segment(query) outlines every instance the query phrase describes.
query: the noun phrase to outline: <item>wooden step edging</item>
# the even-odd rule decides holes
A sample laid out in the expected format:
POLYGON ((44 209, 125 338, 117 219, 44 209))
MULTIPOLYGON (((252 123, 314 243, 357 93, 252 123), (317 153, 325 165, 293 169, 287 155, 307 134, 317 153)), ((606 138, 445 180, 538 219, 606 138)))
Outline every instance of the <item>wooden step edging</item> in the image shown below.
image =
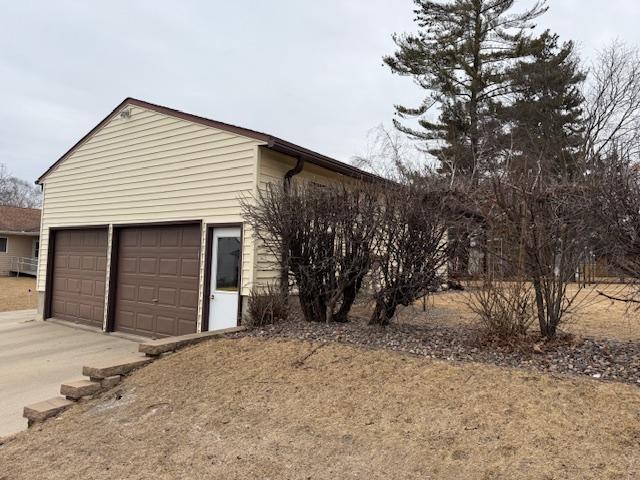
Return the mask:
POLYGON ((73 401, 60 397, 55 397, 50 399, 29 405, 24 407, 23 416, 28 419, 28 426, 30 427, 35 423, 42 422, 58 415, 74 404, 73 401))
POLYGON ((131 373, 135 370, 150 364, 162 354, 173 352, 181 348, 199 343, 212 338, 221 337, 227 334, 243 331, 247 327, 235 327, 211 332, 205 332, 153 340, 139 344, 139 352, 146 356, 132 354, 118 359, 82 367, 82 374, 90 379, 84 379, 69 381, 62 384, 60 390, 61 396, 25 406, 23 412, 23 417, 27 418, 29 427, 60 414, 84 397, 89 397, 114 387, 120 382, 122 377, 131 373))
POLYGON ((101 382, 96 382, 94 381, 81 379, 81 380, 66 382, 61 385, 60 394, 66 397, 67 399, 76 401, 84 397, 94 395, 102 390, 101 382))
POLYGON ((219 337, 232 333, 240 332, 246 330, 245 326, 231 328, 207 332, 196 333, 180 336, 170 337, 154 340, 139 344, 139 352, 144 354, 149 357, 156 357, 166 353, 175 351, 181 348, 199 343, 212 338, 219 337))
POLYGON ((123 357, 119 359, 105 362, 101 364, 86 366, 84 366, 82 371, 83 375, 94 379, 98 379, 102 380, 112 376, 128 374, 135 370, 152 362, 154 358, 134 355, 133 355, 123 357))

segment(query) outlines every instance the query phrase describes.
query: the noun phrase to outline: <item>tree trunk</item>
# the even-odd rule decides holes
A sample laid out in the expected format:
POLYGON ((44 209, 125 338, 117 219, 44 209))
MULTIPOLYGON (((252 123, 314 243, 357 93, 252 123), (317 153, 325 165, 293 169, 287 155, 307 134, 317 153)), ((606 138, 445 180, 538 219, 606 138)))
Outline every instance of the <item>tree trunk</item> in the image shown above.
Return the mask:
POLYGON ((543 337, 548 337, 548 330, 545 311, 545 307, 544 296, 542 291, 542 287, 540 279, 536 277, 533 281, 533 285, 534 287, 537 313, 539 324, 540 332, 543 337))
POLYGON ((373 313, 370 318, 369 325, 374 325, 385 326, 389 324, 391 319, 395 313, 396 307, 394 306, 388 306, 385 302, 381 299, 376 301, 376 305, 373 313))
POLYGON ((299 287, 299 297, 301 309, 305 320, 309 322, 324 322, 326 319, 326 313, 327 309, 324 298, 319 295, 305 292, 303 287, 299 287))
POLYGON ((359 290, 361 281, 357 281, 343 292, 343 298, 341 306, 339 310, 334 317, 334 321, 340 323, 348 323, 348 313, 353 305, 356 299, 358 290, 359 290))

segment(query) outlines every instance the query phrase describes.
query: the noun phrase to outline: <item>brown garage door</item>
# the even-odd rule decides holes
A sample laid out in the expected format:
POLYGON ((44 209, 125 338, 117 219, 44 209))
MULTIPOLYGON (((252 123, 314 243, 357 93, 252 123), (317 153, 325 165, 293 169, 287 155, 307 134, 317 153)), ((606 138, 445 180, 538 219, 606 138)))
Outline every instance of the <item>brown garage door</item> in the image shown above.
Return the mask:
POLYGON ((103 324, 105 283, 107 251, 107 229, 78 229, 76 230, 59 230, 53 232, 54 257, 53 262, 52 284, 51 317, 74 321, 101 328, 103 324))
POLYGON ((180 335, 196 332, 199 276, 200 241, 200 225, 174 225, 120 229, 118 236, 117 283, 114 318, 114 330, 138 335, 157 337, 180 335))

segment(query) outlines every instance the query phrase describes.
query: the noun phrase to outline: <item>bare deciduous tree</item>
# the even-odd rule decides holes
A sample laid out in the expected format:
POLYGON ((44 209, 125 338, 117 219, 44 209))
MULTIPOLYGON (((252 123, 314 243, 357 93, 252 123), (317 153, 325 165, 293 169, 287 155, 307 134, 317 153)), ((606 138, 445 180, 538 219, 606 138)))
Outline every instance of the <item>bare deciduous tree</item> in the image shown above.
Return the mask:
POLYGON ((19 207, 34 208, 41 208, 42 196, 40 191, 37 187, 15 177, 10 173, 4 164, 0 164, 0 204, 19 207))
POLYGON ((600 295, 612 300, 625 302, 631 305, 640 303, 640 236, 640 172, 636 163, 627 158, 610 158, 591 173, 589 186, 590 214, 589 222, 606 262, 618 271, 623 281, 623 286, 617 293, 606 293, 599 291, 600 295))
POLYGON ((616 150, 621 156, 638 155, 638 137, 640 122, 640 57, 637 51, 619 42, 614 42, 602 51, 590 73, 589 87, 586 95, 587 101, 584 150, 583 155, 584 159, 598 160, 616 150))

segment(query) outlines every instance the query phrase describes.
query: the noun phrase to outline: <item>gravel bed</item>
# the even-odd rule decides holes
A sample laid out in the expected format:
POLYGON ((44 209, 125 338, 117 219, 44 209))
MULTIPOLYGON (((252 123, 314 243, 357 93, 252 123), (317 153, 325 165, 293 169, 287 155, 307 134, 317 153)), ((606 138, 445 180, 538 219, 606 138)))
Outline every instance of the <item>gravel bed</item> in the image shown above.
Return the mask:
POLYGON ((249 330, 246 335, 257 337, 275 337, 327 342, 335 342, 404 352, 436 359, 453 361, 489 363, 500 366, 520 368, 555 374, 586 376, 598 379, 628 383, 640 386, 640 342, 627 342, 589 338, 573 338, 551 344, 530 340, 513 347, 496 346, 483 341, 478 329, 467 326, 418 325, 393 324, 384 328, 371 326, 358 319, 345 324, 308 323, 297 319, 278 324, 249 330))

